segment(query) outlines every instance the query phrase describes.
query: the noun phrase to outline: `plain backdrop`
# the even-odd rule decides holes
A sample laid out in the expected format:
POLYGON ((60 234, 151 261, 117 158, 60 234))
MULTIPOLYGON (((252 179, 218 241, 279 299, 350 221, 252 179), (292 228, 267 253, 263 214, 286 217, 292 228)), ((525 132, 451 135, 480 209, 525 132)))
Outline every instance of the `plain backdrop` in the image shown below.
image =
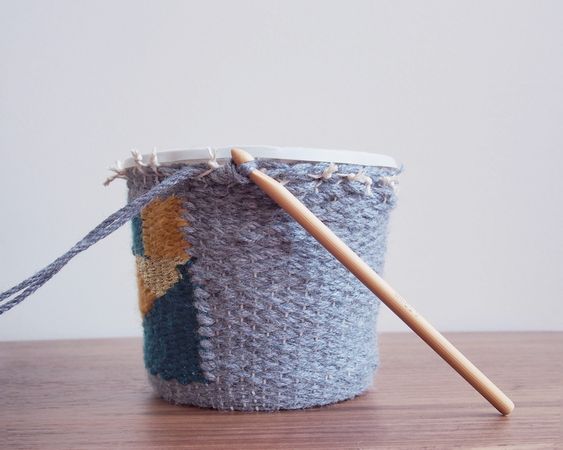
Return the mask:
MULTIPOLYGON (((563 125, 563 2, 540 1, 394 2, 352 1, 35 1, 0 1, 0 147, 1 155, 0 288, 5 290, 58 256, 125 201, 126 188, 120 180, 107 188, 101 186, 111 164, 134 148, 146 153, 153 149, 245 143, 352 149, 390 154, 403 164, 398 207, 393 213, 385 277, 440 330, 563 330, 563 125)), ((0 318, 0 340, 141 335, 140 323, 128 226, 73 260, 59 275, 21 305, 0 318)), ((384 307, 379 325, 382 331, 406 329, 384 307)))

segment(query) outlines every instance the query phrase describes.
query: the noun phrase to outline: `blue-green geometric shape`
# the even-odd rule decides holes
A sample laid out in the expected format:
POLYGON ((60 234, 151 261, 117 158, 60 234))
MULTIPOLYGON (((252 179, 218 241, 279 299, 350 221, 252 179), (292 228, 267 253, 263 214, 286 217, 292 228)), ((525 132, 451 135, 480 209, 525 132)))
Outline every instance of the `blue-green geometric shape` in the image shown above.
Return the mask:
POLYGON ((137 256, 144 256, 143 238, 142 227, 142 220, 139 214, 131 219, 132 231, 132 253, 137 256))
POLYGON ((206 382, 199 365, 199 340, 197 314, 194 304, 194 290, 188 274, 188 267, 193 261, 189 260, 186 264, 176 266, 180 272, 180 280, 169 289, 166 294, 155 301, 152 308, 143 319, 144 339, 144 359, 146 368, 151 374, 160 376, 163 380, 170 380, 174 379, 183 384, 194 382, 206 382))

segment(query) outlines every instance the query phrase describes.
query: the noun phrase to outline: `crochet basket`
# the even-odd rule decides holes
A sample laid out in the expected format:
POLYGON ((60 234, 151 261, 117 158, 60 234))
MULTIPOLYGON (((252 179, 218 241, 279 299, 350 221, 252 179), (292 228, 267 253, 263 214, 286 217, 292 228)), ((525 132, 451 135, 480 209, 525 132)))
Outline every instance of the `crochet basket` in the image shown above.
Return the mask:
MULTIPOLYGON (((142 163, 141 159, 131 162, 125 172, 131 201, 186 165, 192 166, 193 176, 176 187, 170 196, 150 202, 132 222, 140 308, 144 332, 144 360, 150 383, 159 396, 170 402, 226 410, 265 411, 302 408, 328 404, 357 396, 371 385, 378 362, 376 322, 380 302, 338 262, 227 159, 179 161, 169 154, 159 165, 142 163)), ((380 273, 383 267, 389 213, 395 204, 394 180, 399 170, 390 163, 387 167, 312 161, 308 162, 258 158, 258 167, 280 181, 372 267, 380 273)), ((332 161, 330 152, 324 152, 325 160, 332 161)))

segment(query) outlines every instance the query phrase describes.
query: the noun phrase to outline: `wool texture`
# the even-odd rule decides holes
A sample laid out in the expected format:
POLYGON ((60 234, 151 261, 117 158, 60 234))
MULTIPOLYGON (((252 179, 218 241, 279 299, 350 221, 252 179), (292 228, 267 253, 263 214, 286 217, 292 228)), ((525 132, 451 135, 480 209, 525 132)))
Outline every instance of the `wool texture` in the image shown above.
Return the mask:
POLYGON ((184 211, 181 199, 173 195, 164 199, 157 198, 141 210, 141 214, 133 219, 133 252, 136 256, 137 277, 139 293, 139 304, 141 312, 144 316, 149 312, 158 298, 162 297, 181 280, 179 267, 185 264, 190 258, 187 251, 190 245, 186 238, 183 230, 188 224, 184 217, 184 211))
MULTIPOLYGON (((304 408, 332 403, 354 397, 369 388, 378 362, 376 323, 379 306, 377 298, 289 216, 229 161, 209 173, 204 164, 193 165, 193 175, 177 186, 173 193, 174 219, 167 222, 166 230, 149 229, 146 208, 141 213, 141 226, 134 226, 134 252, 144 265, 137 273, 143 284, 139 291, 145 337, 145 362, 151 383, 158 394, 170 402, 222 409, 253 411, 304 408), (160 268, 146 269, 153 262, 149 252, 174 265, 172 272, 160 268), (174 258, 183 252, 189 256, 183 264, 174 258), (154 240, 152 250, 147 252, 147 234, 154 240), (143 240, 142 253, 135 243, 143 240)), ((282 183, 377 272, 383 269, 389 214, 397 201, 390 179, 399 172, 395 169, 319 163, 289 163, 271 160, 257 160, 254 165, 282 183)), ((186 166, 178 164, 159 168, 157 173, 134 168, 127 171, 130 202, 186 166)))
POLYGON ((137 256, 144 256, 142 228, 142 220, 139 214, 131 219, 131 223, 133 239, 132 246, 132 253, 137 256))
POLYGON ((25 300, 53 277, 69 262, 76 256, 106 237, 123 225, 137 217, 143 208, 156 199, 170 196, 181 184, 192 176, 195 171, 192 167, 188 166, 179 170, 162 180, 149 191, 147 191, 131 200, 124 206, 110 215, 91 230, 87 234, 68 250, 49 264, 22 281, 5 291, 0 293, 0 316, 25 300))
POLYGON ((187 273, 190 262, 178 267, 180 278, 154 305, 144 317, 143 321, 144 337, 144 354, 145 366, 150 374, 157 375, 163 380, 175 380, 183 385, 193 382, 206 382, 199 366, 199 358, 198 351, 199 339, 197 333, 198 326, 194 304, 194 291, 187 273))

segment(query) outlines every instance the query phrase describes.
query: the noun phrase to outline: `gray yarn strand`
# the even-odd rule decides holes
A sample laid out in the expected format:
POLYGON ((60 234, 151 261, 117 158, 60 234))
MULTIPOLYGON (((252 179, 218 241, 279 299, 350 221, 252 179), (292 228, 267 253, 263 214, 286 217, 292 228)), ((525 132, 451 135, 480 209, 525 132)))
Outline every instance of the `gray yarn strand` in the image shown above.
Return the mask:
POLYGON ((133 200, 125 206, 109 216, 66 252, 51 263, 30 277, 0 294, 0 302, 10 300, 0 306, 0 315, 1 315, 20 303, 42 286, 65 266, 72 258, 112 233, 138 214, 146 205, 156 198, 169 193, 178 185, 201 171, 202 170, 190 166, 186 166, 163 180, 147 192, 133 200), (16 298, 11 298, 17 294, 16 298))

